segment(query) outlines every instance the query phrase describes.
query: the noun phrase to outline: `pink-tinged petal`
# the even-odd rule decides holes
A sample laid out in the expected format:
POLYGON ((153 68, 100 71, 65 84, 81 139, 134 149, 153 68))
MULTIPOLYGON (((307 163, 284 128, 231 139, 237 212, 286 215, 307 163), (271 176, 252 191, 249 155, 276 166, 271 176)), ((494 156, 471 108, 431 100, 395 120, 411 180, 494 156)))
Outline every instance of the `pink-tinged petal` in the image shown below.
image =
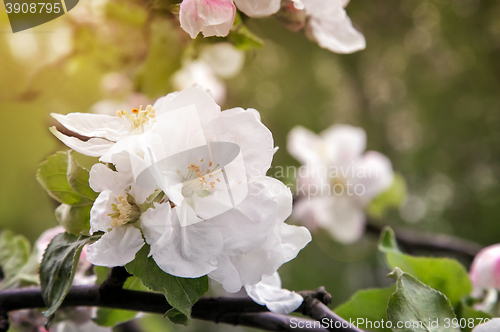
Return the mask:
POLYGON ((82 141, 77 138, 73 137, 67 136, 59 132, 55 127, 51 127, 50 130, 54 135, 66 145, 70 148, 82 154, 93 157, 100 157, 103 155, 113 146, 114 142, 99 138, 92 138, 87 141, 82 141))
POLYGON ((214 36, 227 36, 232 26, 235 17, 236 9, 231 0, 184 0, 181 4, 179 13, 181 26, 194 40, 200 31, 205 37, 214 36))
POLYGON ((140 230, 131 225, 124 225, 126 226, 116 227, 109 232, 105 234, 96 242, 88 246, 87 253, 87 260, 94 265, 111 267, 122 266, 130 262, 134 259, 136 254, 142 247, 145 244, 140 230))
POLYGON ((235 0, 236 5, 240 11, 251 17, 260 17, 269 16, 276 13, 280 9, 281 5, 281 0, 235 0))
POLYGON ((127 120, 118 118, 117 116, 112 116, 99 114, 81 113, 71 113, 67 115, 53 113, 50 115, 69 130, 80 135, 93 138, 102 138, 111 141, 116 141, 127 136, 130 132, 130 125, 127 120))
POLYGON ((500 244, 496 244, 488 247, 480 251, 475 257, 470 270, 470 279, 476 290, 495 289, 500 290, 500 244))

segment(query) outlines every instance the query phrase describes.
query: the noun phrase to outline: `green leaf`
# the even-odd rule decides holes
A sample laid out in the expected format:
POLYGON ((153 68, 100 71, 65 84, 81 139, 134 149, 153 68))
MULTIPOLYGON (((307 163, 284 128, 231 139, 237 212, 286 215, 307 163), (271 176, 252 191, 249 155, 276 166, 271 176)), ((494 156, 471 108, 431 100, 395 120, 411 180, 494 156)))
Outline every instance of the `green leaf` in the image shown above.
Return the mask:
MULTIPOLYGON (((93 320, 96 324, 106 327, 113 327, 117 325, 131 320, 135 318, 137 314, 137 311, 121 310, 117 309, 103 308, 101 307, 97 309, 96 316, 93 320)), ((124 289, 140 291, 146 291, 148 290, 137 277, 132 276, 128 278, 123 287, 124 289)), ((107 267, 95 266, 94 271, 97 277, 96 283, 102 284, 108 275, 111 270, 107 267)))
POLYGON ((42 292, 42 296, 48 309, 44 314, 47 317, 51 315, 56 311, 63 301, 71 286, 82 248, 86 244, 96 240, 96 236, 88 236, 82 235, 78 237, 69 233, 61 233, 54 237, 48 246, 44 254, 40 269, 40 277, 42 292))
POLYGON ((357 327, 361 329, 367 329, 375 331, 383 331, 390 332, 391 329, 384 327, 376 328, 368 324, 367 321, 374 322, 379 322, 387 319, 386 309, 390 296, 395 292, 395 287, 387 287, 389 288, 375 289, 371 289, 361 290, 357 292, 346 302, 335 309, 334 312, 346 320, 355 322, 357 327))
POLYGON ((97 198, 98 194, 92 190, 89 184, 90 175, 88 170, 79 165, 77 161, 73 157, 72 152, 68 152, 68 163, 67 176, 68 182, 71 188, 77 193, 93 202, 97 198))
POLYGON ((36 273, 38 266, 36 255, 36 251, 31 254, 31 246, 28 240, 23 235, 15 235, 10 231, 5 231, 0 234, 0 265, 3 271, 4 277, 0 286, 0 290, 7 289, 11 289, 19 287, 23 282, 27 284, 38 284, 38 279, 36 273))
POLYGON ((493 317, 485 312, 473 309, 466 301, 467 300, 463 299, 457 308, 456 312, 457 316, 462 332, 468 332, 472 331, 473 327, 476 325, 478 325, 486 319, 490 319, 493 317))
POLYGON ((418 280, 414 277, 396 268, 389 276, 397 278, 396 287, 396 291, 391 297, 387 309, 387 317, 392 324, 393 331, 398 332, 460 332, 460 329, 447 326, 446 321, 450 322, 456 317, 450 302, 442 293, 429 287, 418 280))
MULTIPOLYGON (((191 307, 197 302, 200 297, 208 291, 208 278, 205 276, 197 279, 191 278, 181 278, 170 275, 161 270, 154 261, 152 257, 148 257, 150 250, 150 246, 146 245, 136 254, 136 258, 125 266, 129 273, 139 278, 145 286, 154 291, 160 292, 164 294, 169 304, 181 313, 186 316, 185 325, 189 324, 189 320, 191 312, 191 307)), ((179 320, 177 315, 171 315, 168 317, 175 316, 177 323, 179 320)))
POLYGON ((387 227, 383 230, 381 240, 379 246, 379 250, 385 253, 388 265, 392 269, 397 267, 410 274, 425 284, 443 293, 451 302, 453 306, 457 306, 463 296, 467 296, 473 290, 466 269, 459 262, 454 259, 447 258, 415 257, 401 253, 398 248, 393 230, 387 227))
POLYGON ((80 233, 84 233, 88 234, 90 229, 90 214, 92 205, 80 206, 74 206, 62 204, 55 210, 55 216, 60 225, 64 227, 66 231, 75 235, 79 235, 80 233))
MULTIPOLYGON (((83 196, 70 185, 68 176, 70 170, 69 166, 74 164, 71 161, 71 156, 69 152, 57 152, 57 153, 48 157, 46 161, 41 164, 37 172, 37 179, 50 196, 61 203, 71 205, 90 205, 94 201, 84 196, 83 196)), ((76 179, 82 180, 82 175, 71 175, 73 184, 76 185, 76 179)), ((74 170, 73 165, 71 169, 74 170)), ((81 190, 80 186, 77 187, 81 190)))
POLYGON ((380 218, 388 209, 393 208, 397 208, 403 203, 406 198, 407 194, 407 187, 406 182, 404 178, 401 174, 395 174, 394 180, 390 188, 375 198, 370 204, 367 212, 374 218, 380 218))
POLYGON ((169 318, 173 323, 178 324, 185 325, 185 326, 189 325, 189 319, 186 315, 182 313, 178 310, 174 308, 169 310, 168 310, 165 316, 169 318))

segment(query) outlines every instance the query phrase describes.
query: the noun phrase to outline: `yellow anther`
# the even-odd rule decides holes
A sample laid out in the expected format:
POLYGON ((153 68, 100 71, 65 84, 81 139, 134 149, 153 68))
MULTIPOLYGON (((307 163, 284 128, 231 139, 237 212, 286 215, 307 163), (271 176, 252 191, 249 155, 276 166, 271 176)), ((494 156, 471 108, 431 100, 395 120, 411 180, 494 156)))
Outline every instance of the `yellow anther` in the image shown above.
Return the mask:
POLYGON ((134 110, 133 108, 131 112, 134 114, 139 114, 140 111, 136 108, 134 108, 134 110))

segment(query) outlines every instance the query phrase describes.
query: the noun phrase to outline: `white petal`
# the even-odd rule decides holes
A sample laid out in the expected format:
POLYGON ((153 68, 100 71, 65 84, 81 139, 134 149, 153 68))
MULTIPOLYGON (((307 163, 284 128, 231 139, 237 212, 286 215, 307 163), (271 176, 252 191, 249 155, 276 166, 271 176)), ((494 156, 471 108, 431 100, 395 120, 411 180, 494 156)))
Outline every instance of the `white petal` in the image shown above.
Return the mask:
POLYGON ((111 200, 113 199, 112 192, 109 190, 103 190, 99 195, 95 201, 92 207, 91 212, 90 225, 91 223, 90 234, 98 231, 102 231, 106 232, 111 228, 111 224, 112 220, 109 214, 113 213, 111 200))
POLYGON ((71 113, 67 115, 52 113, 51 116, 72 132, 76 133, 83 136, 95 138, 101 138, 115 142, 122 138, 127 137, 130 133, 130 125, 125 119, 121 119, 116 116, 112 116, 99 114, 81 113, 71 113))
POLYGON ((313 132, 301 126, 295 126, 289 133, 287 139, 287 149, 290 154, 296 159, 304 165, 313 163, 317 163, 321 161, 323 157, 320 152, 318 147, 320 146, 321 142, 320 137, 313 132))
POLYGON ((253 285, 245 285, 245 289, 250 298, 259 304, 264 305, 272 312, 280 314, 288 314, 294 311, 302 304, 303 300, 302 296, 294 292, 281 288, 281 281, 278 273, 277 272, 271 276, 265 277, 260 283, 253 285))
POLYGON ((124 225, 126 226, 116 227, 109 232, 105 234, 96 242, 88 246, 87 260, 95 265, 111 267, 122 266, 134 260, 136 253, 141 249, 144 244, 144 241, 140 230, 131 225, 124 225))
POLYGON ((226 79, 235 77, 243 68, 245 60, 245 53, 235 47, 230 43, 223 42, 221 43, 212 44, 204 49, 200 55, 201 60, 212 68, 216 75, 222 78, 226 79))
POLYGON ((345 166, 352 166, 352 161, 356 158, 362 155, 366 147, 366 133, 362 128, 345 125, 334 125, 322 132, 321 135, 324 141, 326 153, 327 153, 329 160, 335 164, 345 166))
POLYGON ((281 4, 281 0, 234 0, 239 10, 251 17, 260 17, 269 16, 277 12, 280 8, 281 4))
POLYGON ((364 36, 353 27, 350 19, 343 8, 339 8, 343 13, 333 16, 335 17, 324 15, 311 17, 307 26, 308 32, 317 42, 320 47, 324 48, 337 53, 352 53, 366 48, 366 42, 364 36))
POLYGON ((100 157, 103 155, 113 146, 114 142, 99 138, 92 138, 87 141, 82 141, 75 137, 66 136, 58 131, 55 127, 51 127, 50 130, 54 135, 66 145, 70 148, 82 154, 93 157, 100 157))
POLYGON ((223 286, 224 290, 230 293, 235 293, 239 291, 243 285, 238 271, 232 263, 227 256, 222 256, 218 258, 218 262, 217 269, 209 273, 208 276, 212 279, 218 282, 223 286))
POLYGON ((499 330, 500 326, 500 318, 493 318, 486 323, 478 325, 477 326, 473 328, 472 332, 496 332, 499 330))
POLYGON ((351 197, 345 196, 329 196, 327 197, 319 197, 313 198, 307 201, 301 201, 299 210, 301 215, 295 213, 295 217, 300 219, 305 218, 311 218, 313 224, 322 228, 328 231, 334 239, 342 243, 351 243, 357 241, 363 234, 365 226, 365 215, 362 206, 359 206, 357 201, 351 197))
MULTIPOLYGON (((196 278, 207 274, 216 269, 217 263, 217 257, 222 253, 222 238, 218 230, 205 222, 202 222, 184 227, 180 226, 178 220, 170 221, 165 219, 170 217, 161 214, 160 211, 149 209, 141 216, 142 223, 148 223, 147 227, 151 228, 153 224, 157 225, 164 222, 171 223, 163 233, 168 235, 162 238, 162 242, 152 243, 153 258, 160 268, 171 275, 188 278, 196 278)), ((148 235, 148 242, 155 237, 148 235)), ((156 227, 156 231, 160 234, 162 230, 156 227)), ((175 213, 172 217, 176 218, 175 213)))
POLYGON ((183 108, 187 106, 193 105, 195 106, 202 125, 203 125, 220 116, 220 106, 216 104, 211 96, 201 88, 197 87, 190 87, 172 96, 168 95, 167 98, 157 102, 159 107, 156 111, 160 115, 164 113, 183 108))
POLYGON ((199 32, 202 32, 205 37, 212 36, 226 36, 231 28, 234 20, 236 10, 231 0, 208 0, 204 1, 190 0, 183 0, 180 7, 180 11, 179 15, 181 26, 184 30, 190 34, 191 38, 195 39, 199 32))
POLYGON ((362 196, 370 200, 380 194, 389 189, 394 179, 394 174, 391 162, 387 157, 378 152, 372 151, 368 151, 355 165, 355 179, 354 177, 355 186, 360 188, 353 188, 359 193, 363 192, 362 196))
POLYGON ((180 90, 190 87, 194 85, 198 85, 205 89, 209 90, 216 102, 220 104, 224 103, 226 98, 226 89, 224 84, 215 74, 211 67, 204 62, 198 61, 194 61, 188 64, 187 64, 180 70, 175 73, 172 78, 175 89, 180 90))
POLYGON ((272 134, 267 127, 265 127, 255 115, 254 111, 247 111, 241 112, 241 110, 230 112, 231 110, 222 112, 222 116, 204 127, 208 142, 229 142, 237 144, 240 147, 248 176, 252 178, 262 176, 264 176, 271 165, 272 159, 275 152, 272 134))
POLYGON ((270 235, 265 243, 258 249, 247 254, 231 257, 231 261, 238 271, 241 277, 243 284, 255 284, 261 281, 263 275, 273 275, 281 265, 290 260, 296 257, 299 251, 305 247, 311 240, 311 236, 309 232, 306 228, 289 225, 283 223, 276 228, 274 233, 270 235))
POLYGON ((96 163, 98 164, 93 165, 90 171, 90 176, 89 183, 92 189, 97 192, 102 192, 106 190, 110 190, 114 192, 121 192, 130 185, 130 174, 115 172, 105 165, 101 163, 96 163))

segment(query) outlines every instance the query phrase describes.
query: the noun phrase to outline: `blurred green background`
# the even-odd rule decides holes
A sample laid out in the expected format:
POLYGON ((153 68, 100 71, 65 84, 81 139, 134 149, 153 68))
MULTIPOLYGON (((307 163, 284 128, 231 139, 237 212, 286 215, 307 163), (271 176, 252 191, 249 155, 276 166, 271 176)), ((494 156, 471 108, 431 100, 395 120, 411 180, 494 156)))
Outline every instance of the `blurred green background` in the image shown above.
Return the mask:
MULTIPOLYGON (((409 189, 404 204, 379 215, 383 223, 434 232, 454 234, 487 245, 499 242, 500 238, 500 129, 500 2, 495 0, 407 0, 365 1, 353 0, 346 9, 355 25, 366 37, 367 49, 351 55, 338 55, 322 49, 301 34, 290 32, 273 18, 248 20, 248 27, 266 42, 263 48, 249 51, 244 71, 227 83, 228 99, 222 109, 239 106, 256 108, 261 113, 264 124, 270 128, 280 149, 275 156, 273 166, 299 165, 286 151, 286 135, 292 127, 299 124, 318 132, 337 122, 362 126, 368 133, 368 148, 382 152, 391 159, 395 170, 403 175, 409 189)), ((2 159, 0 175, 0 228, 23 234, 33 241, 44 230, 57 224, 53 215, 54 204, 35 180, 36 167, 46 156, 63 147, 49 132, 50 113, 86 112, 96 102, 106 97, 101 90, 101 79, 105 74, 118 71, 126 74, 134 83, 134 89, 152 98, 171 92, 170 76, 179 66, 183 50, 190 41, 167 11, 154 5, 156 14, 148 10, 152 4, 135 1, 87 0, 80 3, 74 13, 28 31, 12 34, 5 11, 0 12, 0 155, 2 159)), ((293 290, 312 289, 324 284, 333 297, 334 304, 342 303, 357 289, 386 284, 386 269, 382 267, 375 251, 376 237, 368 235, 357 244, 347 247, 333 244, 326 234, 318 233, 298 257, 280 269, 284 285, 293 290)), ((161 318, 147 318, 149 326, 168 326, 161 318)), ((211 327, 219 331, 221 327, 197 322, 190 329, 211 327)))

